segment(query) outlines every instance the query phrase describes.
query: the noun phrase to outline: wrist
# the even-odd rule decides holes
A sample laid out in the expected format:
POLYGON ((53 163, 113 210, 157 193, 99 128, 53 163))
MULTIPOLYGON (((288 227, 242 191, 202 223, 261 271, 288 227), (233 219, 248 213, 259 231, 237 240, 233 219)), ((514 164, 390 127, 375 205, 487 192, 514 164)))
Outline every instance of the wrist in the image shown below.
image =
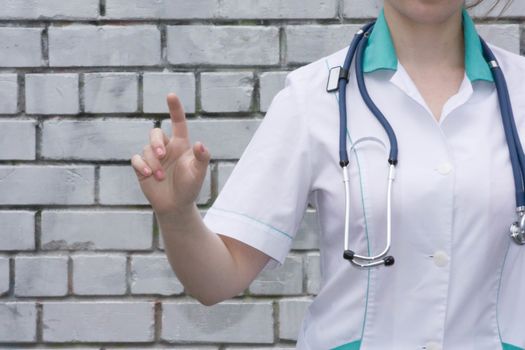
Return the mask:
POLYGON ((171 227, 182 226, 186 226, 188 222, 190 222, 195 214, 198 213, 198 209, 196 203, 194 202, 188 205, 178 207, 168 211, 158 212, 160 211, 155 211, 155 215, 159 223, 159 226, 167 226, 171 227))

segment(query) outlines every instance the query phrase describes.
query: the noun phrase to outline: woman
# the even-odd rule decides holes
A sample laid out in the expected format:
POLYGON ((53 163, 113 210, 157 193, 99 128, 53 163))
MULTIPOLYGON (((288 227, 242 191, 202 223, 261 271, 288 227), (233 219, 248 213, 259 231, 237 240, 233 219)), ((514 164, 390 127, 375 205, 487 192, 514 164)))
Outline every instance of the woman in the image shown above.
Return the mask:
MULTIPOLYGON (((202 221, 195 203, 211 154, 200 142, 190 146, 182 105, 175 94, 168 95, 174 137, 169 138, 157 128, 151 131, 151 143, 144 148, 143 156, 136 155, 131 158, 142 188, 156 214, 165 242, 169 262, 190 295, 209 306, 241 293, 263 268, 274 268, 284 261, 308 203, 316 207, 321 228, 320 237, 322 286, 307 312, 297 342, 298 349, 448 349, 525 349, 525 327, 521 320, 525 310, 525 248, 510 242, 509 225, 516 220, 512 171, 492 71, 483 56, 480 41, 462 0, 386 0, 369 37, 363 61, 366 84, 373 101, 385 115, 398 137, 399 160, 392 198, 392 246, 389 253, 396 258, 393 267, 358 268, 343 258, 345 200, 338 158, 338 94, 325 91, 330 68, 343 65, 347 48, 296 70, 287 75, 286 87, 276 95, 266 116, 214 204, 202 221)), ((350 151, 350 247, 359 254, 377 254, 385 247, 387 172, 386 162, 390 139, 361 99, 355 77, 351 72, 347 92, 349 150, 359 139, 370 137, 381 142, 364 142, 350 151)), ((525 58, 490 45, 507 79, 517 127, 522 138, 525 120, 524 89, 525 58)))

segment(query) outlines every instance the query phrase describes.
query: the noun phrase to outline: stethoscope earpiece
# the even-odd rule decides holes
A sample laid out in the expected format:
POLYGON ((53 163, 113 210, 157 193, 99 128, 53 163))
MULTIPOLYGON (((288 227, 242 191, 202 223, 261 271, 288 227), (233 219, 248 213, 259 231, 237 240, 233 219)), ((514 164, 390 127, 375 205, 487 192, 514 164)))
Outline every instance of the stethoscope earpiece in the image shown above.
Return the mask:
POLYGON ((385 267, 386 266, 390 266, 394 265, 395 261, 394 257, 392 256, 387 256, 384 260, 385 267))
POLYGON ((343 255, 344 259, 345 259, 350 261, 354 259, 355 253, 351 250, 345 250, 343 255))

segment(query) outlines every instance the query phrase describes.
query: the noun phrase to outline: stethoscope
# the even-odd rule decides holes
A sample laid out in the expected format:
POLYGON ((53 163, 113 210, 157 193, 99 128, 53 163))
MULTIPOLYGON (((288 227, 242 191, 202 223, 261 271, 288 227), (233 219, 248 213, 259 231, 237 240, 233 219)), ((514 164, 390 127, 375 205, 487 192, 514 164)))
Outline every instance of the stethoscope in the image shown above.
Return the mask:
MULTIPOLYGON (((350 46, 343 67, 335 67, 330 70, 327 88, 328 92, 339 91, 340 132, 339 147, 340 165, 342 169, 345 191, 344 258, 359 267, 370 267, 382 265, 389 266, 393 265, 395 261, 394 256, 386 256, 391 248, 392 224, 392 188, 396 173, 396 166, 398 162, 398 147, 396 135, 386 118, 374 103, 369 95, 365 84, 362 67, 363 54, 375 21, 365 25, 356 33, 350 46), (356 79, 360 93, 366 105, 384 129, 389 139, 390 149, 388 160, 389 167, 387 193, 387 219, 386 248, 380 253, 373 256, 359 255, 349 248, 350 204, 349 163, 346 134, 347 127, 346 88, 349 81, 349 72, 354 54, 356 60, 355 67, 356 79)), ((502 71, 494 55, 484 40, 480 37, 483 53, 492 73, 496 86, 504 130, 510 155, 515 186, 517 221, 510 226, 510 235, 513 241, 520 245, 525 245, 525 156, 516 127, 506 81, 502 71)), ((373 137, 364 137, 353 143, 350 152, 359 144, 366 141, 379 142, 386 148, 382 141, 373 137)))

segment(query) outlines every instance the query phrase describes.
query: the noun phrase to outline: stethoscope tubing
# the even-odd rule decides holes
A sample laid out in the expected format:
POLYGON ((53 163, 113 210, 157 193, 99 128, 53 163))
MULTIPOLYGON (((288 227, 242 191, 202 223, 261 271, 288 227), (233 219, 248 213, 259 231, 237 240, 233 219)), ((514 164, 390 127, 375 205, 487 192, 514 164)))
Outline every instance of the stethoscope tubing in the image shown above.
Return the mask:
POLYGON ((525 174, 525 157, 520 139, 516 127, 506 80, 497 60, 485 41, 480 36, 480 39, 484 55, 490 66, 498 93, 498 99, 501 111, 501 115, 505 133, 514 176, 516 200, 516 208, 525 206, 524 176, 525 174))
POLYGON ((390 144, 390 152, 388 162, 396 166, 398 157, 398 145, 397 138, 390 124, 371 98, 366 87, 364 80, 364 74, 362 68, 363 63, 364 48, 366 47, 372 27, 362 36, 357 47, 355 69, 358 88, 362 97, 364 102, 384 129, 388 137, 390 144))
MULTIPOLYGON (((365 25, 355 35, 348 50, 338 81, 340 123, 339 144, 340 166, 342 167, 345 190, 345 225, 344 258, 359 267, 370 267, 382 265, 389 266, 394 264, 394 258, 387 255, 391 247, 392 223, 392 189, 395 178, 395 168, 398 162, 398 145, 396 135, 390 124, 371 98, 367 90, 362 67, 364 51, 375 21, 365 25), (389 139, 390 147, 388 160, 389 168, 387 195, 387 239, 385 249, 379 254, 372 256, 359 255, 349 249, 350 204, 350 191, 349 160, 347 148, 347 116, 346 93, 350 70, 353 57, 355 57, 355 71, 358 88, 364 102, 383 128, 389 139)), ((508 147, 514 180, 516 207, 518 220, 511 225, 511 237, 518 244, 525 245, 525 154, 517 130, 506 80, 497 60, 485 41, 479 36, 484 56, 491 69, 496 87, 502 122, 508 147)), ((379 139, 372 137, 365 137, 352 144, 350 151, 354 151, 357 144, 364 141, 378 141, 386 147, 379 139)))
MULTIPOLYGON (((347 76, 340 77, 339 88, 339 104, 340 116, 345 116, 340 119, 340 162, 343 172, 343 179, 345 187, 345 248, 343 256, 353 264, 359 267, 372 267, 382 265, 393 265, 395 261, 393 257, 387 255, 391 247, 392 217, 392 207, 391 203, 393 182, 395 178, 395 167, 397 164, 397 157, 398 151, 396 135, 390 124, 379 109, 372 100, 366 88, 363 75, 362 66, 362 60, 367 41, 375 22, 371 22, 356 33, 348 51, 343 68, 343 73, 347 76), (346 89, 348 78, 353 57, 356 57, 355 68, 357 82, 360 93, 367 106, 382 126, 386 132, 390 142, 389 163, 389 171, 387 191, 387 241, 384 250, 379 254, 372 256, 359 255, 349 249, 349 240, 350 212, 349 208, 350 196, 350 182, 348 169, 349 161, 346 143, 346 132, 347 128, 346 89)), ((363 138, 351 145, 351 151, 360 142, 368 140, 363 138)))
POLYGON ((347 150, 346 138, 347 122, 346 92, 347 88, 348 76, 350 70, 351 64, 361 37, 373 26, 375 22, 371 22, 362 27, 355 35, 351 43, 343 65, 343 76, 339 78, 339 110, 340 116, 345 116, 345 118, 340 118, 340 140, 339 144, 340 166, 348 165, 349 161, 347 150))

